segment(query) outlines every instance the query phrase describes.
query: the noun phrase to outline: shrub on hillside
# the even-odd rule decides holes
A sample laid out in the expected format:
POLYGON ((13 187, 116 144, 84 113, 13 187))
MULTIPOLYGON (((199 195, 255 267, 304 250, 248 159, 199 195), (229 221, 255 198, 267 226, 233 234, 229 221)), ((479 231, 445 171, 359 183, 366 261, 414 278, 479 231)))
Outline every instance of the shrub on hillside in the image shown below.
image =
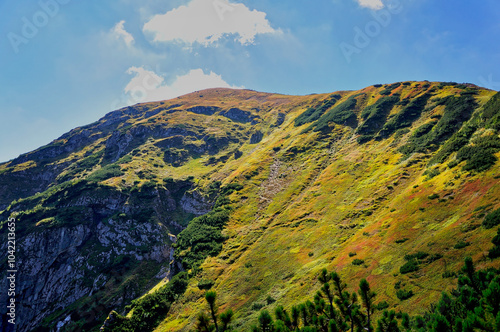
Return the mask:
POLYGON ((497 92, 485 105, 483 111, 483 115, 486 121, 486 126, 489 128, 493 128, 500 131, 500 92, 497 92))
POLYGON ((483 221, 483 226, 488 229, 492 228, 498 225, 500 225, 500 209, 498 209, 488 214, 483 221))
POLYGON ((470 245, 470 243, 462 240, 461 240, 455 244, 454 247, 456 249, 462 249, 470 245))
POLYGON ((468 95, 458 97, 452 96, 436 100, 435 106, 441 105, 445 105, 444 115, 438 120, 427 123, 416 129, 410 138, 407 144, 402 147, 398 150, 406 156, 416 152, 425 152, 437 150, 442 143, 451 137, 460 129, 463 123, 470 119, 473 112, 478 105, 473 97, 468 95))
POLYGON ((411 290, 400 289, 396 291, 396 296, 402 301, 411 298, 414 294, 412 290, 411 290))
POLYGON ((494 154, 500 150, 500 140, 496 134, 478 138, 474 141, 474 145, 462 147, 458 152, 456 157, 458 161, 467 161, 467 162, 463 169, 469 171, 473 170, 479 172, 484 171, 492 167, 497 162, 497 158, 494 154))
POLYGON ((363 264, 364 262, 364 260, 360 259, 354 259, 352 262, 352 264, 358 266, 363 264))
POLYGON ((172 280, 155 292, 145 295, 145 296, 133 301, 129 308, 133 310, 130 316, 123 316, 115 312, 113 312, 103 326, 101 331, 106 332, 124 331, 137 332, 145 332, 152 331, 162 320, 167 314, 172 303, 181 295, 185 292, 188 284, 188 276, 186 272, 180 272, 172 278, 172 280))
POLYGON ((295 119, 295 123, 294 121, 296 127, 299 126, 303 125, 309 122, 313 121, 315 113, 317 112, 315 108, 309 107, 301 114, 295 119))
POLYGON ((400 272, 401 274, 405 274, 417 271, 419 270, 419 265, 417 261, 413 259, 408 261, 404 264, 404 265, 400 267, 400 272))
POLYGON ((389 305, 387 301, 382 301, 375 305, 377 310, 381 311, 385 309, 389 308, 389 305))
POLYGON ((432 261, 422 262, 422 261, 426 259, 429 255, 428 253, 419 251, 419 252, 412 254, 408 254, 404 256, 404 258, 407 262, 402 266, 400 268, 400 272, 401 274, 405 274, 413 272, 418 271, 420 267, 420 263, 429 263, 432 261))
POLYGON ((198 283, 198 285, 197 285, 200 290, 202 289, 206 290, 210 289, 214 285, 214 281, 213 280, 201 279, 198 283))
POLYGON ((428 257, 429 255, 429 254, 425 252, 419 251, 419 252, 412 254, 408 254, 404 256, 405 260, 411 260, 413 259, 422 260, 428 257))
POLYGON ((99 182, 115 177, 119 177, 125 174, 122 170, 120 166, 116 164, 112 164, 104 167, 92 173, 87 179, 88 181, 93 182, 99 182))
POLYGON ((318 120, 328 109, 334 106, 337 101, 342 97, 338 94, 334 94, 324 101, 319 105, 315 107, 310 107, 296 118, 294 122, 296 127, 318 120))
POLYGON ((434 193, 430 195, 429 194, 428 199, 432 200, 436 199, 440 197, 438 194, 434 193))
POLYGON ((340 125, 344 125, 353 127, 357 127, 357 117, 353 111, 357 104, 357 100, 352 96, 344 102, 336 106, 329 111, 318 119, 314 125, 314 131, 323 131, 329 127, 329 123, 332 122, 340 125))
POLYGON ((500 257, 500 227, 497 231, 497 235, 492 239, 492 244, 493 242, 494 246, 493 248, 489 250, 489 254, 488 256, 492 259, 494 259, 500 257))
POLYGON ((392 96, 390 97, 384 97, 377 100, 374 104, 367 107, 362 111, 361 116, 365 121, 359 126, 356 132, 362 135, 373 135, 379 132, 382 128, 386 121, 387 117, 394 106, 399 100, 399 96, 392 96))
POLYGON ((407 105, 403 109, 386 123, 378 135, 384 139, 388 137, 397 130, 403 128, 410 127, 414 121, 419 118, 427 103, 431 95, 426 93, 408 102, 408 100, 404 99, 400 102, 397 103, 407 105))
POLYGON ((386 88, 379 93, 382 95, 390 95, 392 91, 401 85, 401 83, 394 83, 384 87, 386 88))

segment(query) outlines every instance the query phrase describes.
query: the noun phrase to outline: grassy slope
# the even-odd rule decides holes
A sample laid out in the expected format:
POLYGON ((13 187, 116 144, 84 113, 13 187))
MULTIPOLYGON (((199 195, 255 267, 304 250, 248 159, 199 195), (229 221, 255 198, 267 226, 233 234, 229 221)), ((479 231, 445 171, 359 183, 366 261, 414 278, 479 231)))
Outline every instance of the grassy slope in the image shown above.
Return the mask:
MULTIPOLYGON (((279 304, 290 306, 313 294, 318 289, 315 277, 322 268, 336 269, 345 278, 358 280, 365 276, 379 294, 378 300, 387 300, 391 306, 416 312, 436 299, 442 289, 452 287, 450 280, 441 278, 442 272, 455 270, 467 254, 480 261, 479 267, 490 264, 484 257, 495 231, 481 229, 481 213, 499 207, 498 164, 488 171, 478 174, 461 171, 463 163, 451 169, 444 164, 437 166, 442 173, 430 179, 423 174, 434 152, 415 154, 405 161, 396 149, 407 142, 415 129, 444 113, 444 106, 432 107, 432 98, 460 94, 464 87, 441 86, 437 83, 414 82, 387 90, 386 86, 369 88, 354 92, 341 92, 338 104, 352 97, 358 99, 354 112, 360 120, 363 109, 385 96, 379 93, 399 94, 403 98, 414 98, 432 90, 433 95, 421 117, 412 124, 410 132, 391 136, 387 139, 358 144, 355 129, 331 123, 328 130, 320 132, 308 130, 310 123, 295 128, 294 119, 311 106, 316 107, 332 95, 288 96, 260 93, 247 90, 213 89, 191 94, 168 101, 136 105, 137 115, 119 124, 117 130, 127 134, 136 127, 184 128, 198 135, 191 143, 201 145, 204 137, 237 139, 213 153, 191 154, 184 165, 174 167, 164 160, 161 139, 152 137, 134 142, 125 157, 116 162, 124 174, 104 180, 102 184, 123 189, 140 186, 149 181, 161 184, 164 178, 184 179, 192 175, 198 187, 205 187, 214 181, 237 182, 244 185, 244 189, 232 197, 236 203, 229 226, 223 232, 229 237, 220 256, 206 259, 201 273, 193 278, 187 292, 173 307, 170 314, 157 331, 187 330, 192 326, 196 313, 204 307, 203 294, 196 286, 200 279, 214 279, 221 308, 232 307, 236 311, 236 325, 245 329, 256 317, 255 304, 265 304, 268 295, 277 300, 269 309, 279 304), (223 111, 235 107, 249 112, 258 119, 255 124, 235 122, 222 115, 209 116, 185 111, 169 112, 173 109, 185 110, 199 105, 220 107, 223 111), (442 258, 409 275, 399 275, 399 267, 405 263, 404 255, 417 251, 442 254, 442 258), (399 281, 417 295, 402 303, 395 296, 394 284, 399 281), (250 136, 257 131, 264 133, 263 140, 257 144, 250 144, 250 136), (462 249, 453 249, 460 239, 472 244, 462 249), (277 127, 279 113, 287 114, 285 122, 277 127), (350 264, 354 258, 364 259, 364 264, 357 266, 350 264), (430 194, 438 194, 442 201, 428 198, 430 194), (237 149, 243 153, 238 160, 233 152, 237 149), (480 206, 489 206, 481 211, 473 211, 480 206), (394 242, 408 237, 405 243, 394 242)), ((59 175, 60 180, 85 178, 110 162, 98 156, 98 163, 87 169, 78 166, 82 158, 99 155, 111 133, 94 128, 108 121, 104 119, 97 123, 73 130, 76 134, 85 129, 104 134, 101 138, 80 150, 47 162, 57 164, 67 162, 66 170, 59 175)), ((24 171, 41 166, 35 159, 19 164, 12 162, 0 165, 0 173, 24 171)), ((475 98, 482 106, 495 92, 480 89, 475 98)), ((388 113, 388 118, 401 111, 405 105, 397 105, 388 113)), ((69 138, 62 138, 53 144, 65 144, 69 138)))
MULTIPOLYGON (((202 291, 196 287, 198 279, 214 279, 221 310, 231 306, 236 313, 236 327, 246 330, 257 317, 256 303, 272 309, 277 305, 291 306, 310 296, 319 288, 315 276, 324 267, 337 270, 352 285, 365 276, 378 293, 378 300, 385 300, 393 307, 415 313, 424 311, 427 305, 437 300, 442 290, 453 287, 452 279, 442 278, 445 271, 455 271, 466 255, 472 256, 480 268, 492 264, 498 267, 499 262, 487 260, 486 254, 495 231, 479 227, 482 219, 480 207, 487 206, 486 211, 499 207, 500 188, 498 164, 488 171, 478 174, 461 171, 462 164, 449 170, 446 164, 437 166, 442 173, 430 179, 423 174, 433 153, 412 155, 407 161, 395 150, 408 139, 411 132, 398 139, 391 138, 362 145, 357 144, 351 130, 347 127, 335 126, 330 134, 320 138, 318 133, 300 134, 304 127, 295 128, 292 121, 303 109, 292 113, 283 130, 275 132, 243 159, 227 180, 243 183, 246 187, 233 197, 237 207, 225 232, 229 238, 219 256, 205 260, 202 273, 194 278, 184 297, 173 307, 167 319, 158 327, 157 331, 187 330, 191 328, 197 312, 205 308, 202 291), (443 255, 441 259, 422 265, 420 271, 403 275, 398 270, 405 263, 404 255, 418 251, 443 255), (397 299, 394 284, 399 281, 407 289, 412 289, 416 295, 405 302, 397 299), (293 145, 307 148, 292 158, 286 153, 293 145), (463 249, 453 248, 461 240, 471 243, 463 249), (351 263, 356 258, 365 260, 363 265, 356 266, 351 263), (268 295, 277 301, 266 305, 268 295), (429 199, 432 194, 438 194, 440 199, 429 199), (399 245, 395 240, 409 239, 399 245), (277 152, 271 148, 278 146, 282 148, 277 152)), ((413 130, 445 110, 439 106, 424 111, 423 116, 412 125, 413 130)), ((414 97, 423 91, 421 83, 397 89, 402 96, 414 97)), ((368 94, 369 105, 378 99, 380 89, 371 87, 361 91, 368 94)), ((481 106, 495 93, 483 90, 476 98, 481 106)), ((449 86, 435 92, 440 97, 458 92, 457 87, 449 86)), ((390 114, 397 113, 401 108, 396 107, 390 114)), ((355 110, 359 115, 362 105, 355 110)))

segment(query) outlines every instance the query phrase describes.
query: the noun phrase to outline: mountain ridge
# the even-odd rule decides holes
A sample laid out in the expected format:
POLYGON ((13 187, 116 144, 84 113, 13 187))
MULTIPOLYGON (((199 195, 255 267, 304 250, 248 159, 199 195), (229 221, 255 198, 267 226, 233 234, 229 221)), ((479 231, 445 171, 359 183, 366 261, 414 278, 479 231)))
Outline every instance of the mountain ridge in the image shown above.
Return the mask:
MULTIPOLYGON (((206 282, 219 292, 222 308, 235 307, 236 326, 244 330, 268 295, 276 301, 265 306, 293 304, 305 290, 315 289, 309 278, 324 267, 341 269, 349 278, 367 277, 374 288, 386 283, 384 298, 395 308, 412 309, 436 297, 431 285, 450 286, 440 275, 460 263, 465 253, 475 257, 481 267, 499 263, 481 258, 490 246, 493 230, 481 228, 481 220, 497 208, 500 189, 498 182, 498 93, 469 84, 430 82, 404 82, 372 86, 359 90, 300 96, 278 95, 247 90, 213 89, 199 91, 167 101, 139 104, 111 112, 92 124, 73 129, 48 145, 0 165, 0 208, 3 220, 14 213, 19 219, 21 244, 42 233, 45 239, 64 239, 61 231, 79 234, 74 246, 63 247, 69 254, 47 253, 60 269, 72 268, 97 283, 90 288, 76 277, 66 281, 80 287, 82 296, 62 306, 51 307, 40 302, 41 315, 25 316, 48 328, 70 316, 65 328, 70 330, 81 323, 89 329, 98 327, 85 320, 91 312, 101 323, 111 309, 126 314, 125 305, 155 285, 154 275, 171 277, 184 268, 190 275, 186 290, 171 306, 170 313, 156 331, 191 330, 198 309, 203 309, 203 289, 197 285, 206 282), (209 258, 192 246, 182 247, 190 224, 222 206, 229 213, 215 245, 197 242, 211 248, 209 258), (410 275, 397 272, 404 263, 403 252, 410 254, 418 249, 441 256, 410 275), (425 290, 409 300, 397 302, 388 280, 425 290), (91 260, 89 267, 76 266, 76 260, 91 260), (454 249, 456 238, 470 245, 454 249), (145 266, 151 271, 145 279, 139 276, 145 266), (243 186, 237 190, 225 190, 235 184, 243 186), (353 266, 353 258, 364 262, 353 266), (79 303, 83 309, 72 309, 79 303), (141 239, 141 234, 153 240, 141 239)), ((27 276, 21 285, 23 302, 28 301, 33 286, 27 276)), ((62 279, 67 277, 42 268, 37 273, 62 279)), ((34 264, 25 251, 19 255, 34 264)), ((62 298, 69 290, 63 288, 58 296, 62 298)), ((26 248, 36 252, 37 245, 26 248)))

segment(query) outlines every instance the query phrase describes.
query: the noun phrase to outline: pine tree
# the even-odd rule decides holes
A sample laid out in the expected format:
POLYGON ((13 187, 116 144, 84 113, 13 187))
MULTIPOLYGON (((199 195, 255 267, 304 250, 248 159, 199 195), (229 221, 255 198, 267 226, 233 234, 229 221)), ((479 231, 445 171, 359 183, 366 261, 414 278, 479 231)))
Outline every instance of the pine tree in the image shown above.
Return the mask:
POLYGON ((411 331, 411 325, 410 316, 406 313, 402 313, 401 316, 402 319, 401 322, 402 327, 407 331, 411 331))
POLYGON ((214 291, 207 291, 205 295, 205 298, 209 305, 210 309, 211 316, 214 323, 215 329, 216 332, 220 332, 219 331, 217 320, 217 310, 215 302, 216 298, 216 292, 214 291))
POLYGON ((497 234, 492 240, 493 245, 494 243, 494 247, 490 250, 489 251, 489 256, 492 260, 493 259, 500 257, 500 228, 498 228, 497 233, 497 234))
POLYGON ((205 332, 211 332, 215 329, 216 332, 225 332, 230 331, 230 324, 233 317, 233 313, 232 309, 229 309, 219 315, 217 314, 218 310, 216 303, 216 299, 217 295, 215 291, 207 291, 205 295, 205 299, 209 305, 210 317, 204 312, 200 312, 197 316, 196 331, 205 332), (209 318, 212 318, 213 323, 212 325, 209 318), (219 326, 218 321, 220 321, 220 329, 219 326))
POLYGON ((396 314, 394 310, 389 311, 385 310, 384 310, 381 318, 379 320, 378 319, 376 332, 400 332, 398 322, 396 318, 396 314))
POLYGON ((299 307, 297 306, 292 306, 292 323, 295 328, 296 329, 297 329, 299 325, 300 311, 299 307))
POLYGON ((284 310, 283 306, 279 305, 280 306, 277 306, 275 310, 275 314, 277 321, 281 321, 287 329, 293 331, 297 327, 292 321, 288 313, 284 310))
POLYGON ((267 310, 263 310, 260 314, 258 319, 259 321, 259 331, 264 332, 272 332, 273 330, 273 320, 271 316, 267 310))
POLYGON ((495 318, 500 311, 500 277, 498 276, 493 280, 491 281, 487 289, 483 291, 483 303, 487 311, 491 313, 495 318))
POLYGON ((322 269, 319 279, 319 280, 323 285, 320 290, 319 295, 323 295, 327 298, 329 305, 327 309, 327 313, 329 318, 332 319, 336 316, 335 314, 335 310, 333 305, 334 297, 329 281, 331 280, 331 275, 328 274, 326 269, 322 269))
POLYGON ((219 315, 219 317, 221 324, 221 332, 224 332, 229 330, 230 329, 229 325, 232 320, 233 316, 233 312, 232 309, 229 309, 219 315))
POLYGON ((372 332, 373 330, 371 323, 371 317, 375 310, 375 307, 373 301, 376 295, 376 293, 370 290, 370 287, 366 279, 361 279, 359 286, 359 290, 358 292, 362 300, 363 306, 365 307, 367 320, 366 324, 366 328, 368 332, 372 332))
POLYGON ((433 332, 447 332, 451 331, 451 329, 449 321, 443 315, 439 314, 435 314, 433 318, 433 322, 432 329, 433 332))
POLYGON ((200 312, 197 316, 196 330, 202 332, 211 332, 210 323, 210 319, 204 312, 200 312))

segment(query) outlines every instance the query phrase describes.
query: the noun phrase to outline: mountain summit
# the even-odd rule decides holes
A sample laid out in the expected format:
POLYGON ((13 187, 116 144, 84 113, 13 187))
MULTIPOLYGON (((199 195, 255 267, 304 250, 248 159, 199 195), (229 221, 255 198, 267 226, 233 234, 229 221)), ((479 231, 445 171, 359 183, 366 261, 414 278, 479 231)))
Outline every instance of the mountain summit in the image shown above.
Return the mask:
MULTIPOLYGON (((403 82, 370 86, 361 90, 299 96, 264 93, 248 90, 208 89, 165 101, 139 104, 111 112, 95 123, 73 129, 51 143, 0 165, 0 217, 2 237, 7 238, 9 217, 16 220, 17 305, 16 314, 18 331, 97 331, 104 324, 103 330, 172 331, 193 329, 198 312, 205 308, 204 296, 207 289, 217 290, 219 307, 234 309, 234 328, 247 331, 261 308, 289 307, 320 288, 315 277, 323 269, 335 270, 346 279, 366 279, 392 309, 419 312, 455 285, 450 278, 466 256, 471 256, 479 267, 499 266, 500 260, 487 258, 500 213, 500 167, 497 160, 500 149, 500 93, 468 84, 429 82, 403 82), (401 287, 414 295, 402 300, 396 294, 401 287)), ((7 294, 1 293, 0 304, 8 303, 7 294)), ((0 287, 8 288, 4 271, 0 287)), ((6 310, 4 305, 2 326, 6 326, 6 310)), ((7 252, 7 240, 0 247, 7 252)))

